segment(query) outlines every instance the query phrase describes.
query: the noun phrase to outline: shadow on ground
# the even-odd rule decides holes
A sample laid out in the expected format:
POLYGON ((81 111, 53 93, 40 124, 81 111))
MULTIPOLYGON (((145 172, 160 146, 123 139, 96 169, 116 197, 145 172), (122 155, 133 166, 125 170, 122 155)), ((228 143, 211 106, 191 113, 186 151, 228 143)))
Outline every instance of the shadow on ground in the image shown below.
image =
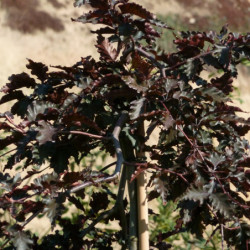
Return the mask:
POLYGON ((47 29, 51 29, 57 32, 64 31, 64 25, 59 18, 55 17, 43 10, 40 10, 40 4, 51 4, 55 8, 61 8, 65 5, 55 0, 49 0, 45 1, 33 0, 1 0, 1 7, 6 13, 5 25, 9 27, 14 30, 17 30, 23 33, 33 33, 38 30, 43 31, 47 29))

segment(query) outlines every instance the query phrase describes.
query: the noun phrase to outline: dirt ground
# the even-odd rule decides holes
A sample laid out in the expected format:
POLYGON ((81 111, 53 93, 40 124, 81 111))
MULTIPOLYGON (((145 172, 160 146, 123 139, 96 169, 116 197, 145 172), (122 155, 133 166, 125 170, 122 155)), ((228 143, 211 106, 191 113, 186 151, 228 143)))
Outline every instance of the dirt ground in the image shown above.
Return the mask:
MULTIPOLYGON (((71 17, 75 18, 79 16, 84 12, 84 8, 73 8, 73 0, 0 0, 0 88, 8 81, 8 77, 14 73, 20 73, 27 70, 25 66, 28 58, 38 62, 42 62, 49 65, 63 65, 70 66, 82 58, 91 54, 94 58, 98 56, 94 47, 95 41, 95 36, 90 33, 90 25, 83 25, 79 23, 72 23, 71 17)), ((201 0, 137 0, 136 2, 142 5, 154 13, 164 15, 172 14, 180 16, 182 21, 189 24, 190 28, 196 30, 201 29, 205 30, 216 28, 213 21, 215 17, 222 23, 228 23, 235 30, 239 30, 245 32, 250 30, 249 24, 250 0, 221 0, 223 1, 209 0, 205 1, 201 0)), ((240 105, 245 111, 250 111, 250 69, 242 68, 235 85, 239 87, 240 97, 244 102, 240 105)), ((32 226, 39 227, 39 232, 44 232, 47 227, 46 223, 42 225, 34 224, 32 226)), ((245 115, 250 116, 247 112, 245 115)))

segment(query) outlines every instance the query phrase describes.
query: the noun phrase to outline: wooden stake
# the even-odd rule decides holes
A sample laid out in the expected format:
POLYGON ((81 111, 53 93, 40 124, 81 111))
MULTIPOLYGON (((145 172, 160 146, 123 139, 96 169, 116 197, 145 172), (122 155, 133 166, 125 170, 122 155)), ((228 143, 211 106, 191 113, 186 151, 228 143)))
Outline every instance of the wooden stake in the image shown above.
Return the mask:
MULTIPOLYGON (((139 250, 149 250, 149 239, 148 218, 148 208, 147 195, 146 188, 147 182, 146 173, 144 172, 138 176, 137 181, 137 191, 138 211, 138 228, 139 246, 139 250)), ((144 129, 144 123, 143 123, 139 126, 138 130, 138 134, 144 138, 145 134, 144 129)), ((145 152, 143 152, 143 149, 141 145, 139 146, 140 150, 136 155, 139 159, 145 157, 145 152)))

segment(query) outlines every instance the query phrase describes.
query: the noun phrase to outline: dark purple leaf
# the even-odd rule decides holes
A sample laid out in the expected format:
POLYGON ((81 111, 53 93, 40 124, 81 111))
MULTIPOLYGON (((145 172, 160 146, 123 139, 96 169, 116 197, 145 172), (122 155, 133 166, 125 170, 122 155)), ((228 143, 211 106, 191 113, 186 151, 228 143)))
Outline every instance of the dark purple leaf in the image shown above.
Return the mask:
POLYGON ((30 69, 32 74, 36 76, 37 76, 37 78, 43 82, 46 78, 47 77, 48 67, 42 63, 35 62, 30 59, 28 59, 29 63, 25 66, 29 69, 30 69))
POLYGON ((57 129, 52 126, 45 121, 44 120, 40 120, 38 123, 39 127, 37 129, 38 132, 36 138, 39 144, 40 145, 44 144, 49 141, 53 141, 55 139, 55 135, 57 135, 57 129))
POLYGON ((116 50, 107 39, 100 35, 98 35, 97 43, 96 47, 98 48, 98 52, 100 53, 100 58, 108 62, 113 61, 115 61, 118 55, 116 50))
POLYGON ((108 198, 107 193, 104 193, 98 192, 97 193, 93 193, 91 198, 90 205, 90 206, 94 213, 97 213, 99 210, 106 209, 109 203, 109 202, 108 198))
POLYGON ((119 7, 121 10, 123 14, 129 14, 136 15, 144 19, 154 19, 154 15, 148 11, 140 5, 139 5, 135 3, 124 3, 126 4, 119 5, 119 7))
POLYGON ((10 83, 8 83, 3 87, 2 87, 1 91, 5 93, 8 93, 14 90, 25 87, 28 88, 34 88, 34 87, 36 84, 34 79, 30 77, 27 73, 23 73, 19 74, 14 74, 11 76, 9 78, 10 83))

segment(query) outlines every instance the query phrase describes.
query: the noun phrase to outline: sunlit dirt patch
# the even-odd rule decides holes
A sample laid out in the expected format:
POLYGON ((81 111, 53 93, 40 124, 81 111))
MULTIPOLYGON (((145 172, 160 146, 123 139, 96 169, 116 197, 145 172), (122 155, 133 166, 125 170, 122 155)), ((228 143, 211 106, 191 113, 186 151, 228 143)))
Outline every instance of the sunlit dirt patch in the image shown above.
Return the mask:
POLYGON ((247 32, 249 29, 249 23, 250 19, 249 15, 250 3, 248 0, 227 0, 215 1, 207 0, 209 1, 195 0, 177 0, 177 2, 183 6, 188 11, 193 12, 194 8, 203 9, 209 9, 209 16, 199 15, 200 14, 194 16, 195 22, 195 27, 200 26, 206 29, 210 27, 214 22, 216 17, 216 22, 224 23, 228 23, 230 27, 234 30, 239 30, 242 32, 247 32))
MULTIPOLYGON (((61 20, 44 11, 39 8, 41 1, 37 0, 1 0, 1 8, 6 12, 5 19, 5 25, 9 27, 14 30, 17 30, 23 33, 33 33, 38 30, 43 31, 47 29, 51 29, 57 32, 64 31, 64 26, 61 20)), ((59 8, 64 6, 56 0, 47 0, 46 4, 50 3, 54 6, 52 7, 59 8)))

